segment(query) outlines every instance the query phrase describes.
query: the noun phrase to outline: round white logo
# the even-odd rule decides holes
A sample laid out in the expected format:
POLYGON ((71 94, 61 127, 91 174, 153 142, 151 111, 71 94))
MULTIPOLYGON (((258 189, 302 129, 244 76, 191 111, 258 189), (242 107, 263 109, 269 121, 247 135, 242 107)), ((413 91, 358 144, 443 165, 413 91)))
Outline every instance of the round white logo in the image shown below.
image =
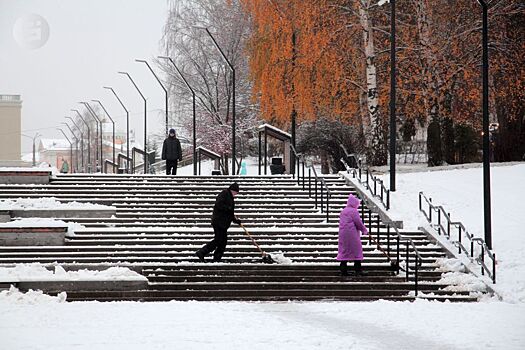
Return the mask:
POLYGON ((30 14, 18 18, 13 27, 13 35, 17 43, 22 47, 26 49, 37 49, 43 46, 48 41, 50 32, 48 23, 42 16, 35 14, 30 14))

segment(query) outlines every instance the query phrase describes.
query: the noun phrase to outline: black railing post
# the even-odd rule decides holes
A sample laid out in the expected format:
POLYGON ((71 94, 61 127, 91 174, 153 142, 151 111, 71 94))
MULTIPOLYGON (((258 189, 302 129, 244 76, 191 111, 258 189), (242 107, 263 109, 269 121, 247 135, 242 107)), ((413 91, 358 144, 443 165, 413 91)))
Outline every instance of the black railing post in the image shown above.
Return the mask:
POLYGON ((475 242, 471 241, 471 257, 474 257, 474 243, 475 242))
POLYGON ((262 160, 261 149, 261 133, 259 130, 258 137, 258 175, 261 175, 261 164, 262 160))
POLYGON ((441 235, 441 210, 438 208, 437 212, 438 216, 438 234, 441 235))
POLYGON ((419 192, 419 209, 421 212, 422 208, 422 192, 419 192))
POLYGON ((459 232, 458 241, 460 245, 458 247, 458 253, 461 253, 461 249, 462 237, 462 228, 463 227, 459 226, 459 232))
POLYGON ((396 275, 399 275, 400 265, 400 239, 399 235, 396 235, 396 240, 397 240, 396 244, 397 246, 396 253, 396 257, 397 263, 396 261, 397 268, 396 266, 397 270, 396 275))
POLYGON ((377 237, 377 244, 378 248, 381 242, 380 227, 379 227, 381 224, 381 220, 379 219, 379 215, 376 216, 376 221, 377 237))
POLYGON ((302 165, 302 169, 303 185, 303 191, 305 188, 305 164, 303 159, 302 165))
POLYGON ((315 209, 319 208, 318 207, 317 201, 318 203, 317 194, 317 178, 314 179, 315 187, 314 185, 315 189, 315 209))
POLYGON ((329 221, 329 194, 327 189, 326 200, 326 214, 327 224, 329 221))
POLYGON ((388 222, 387 227, 387 252, 390 257, 390 225, 388 222))
POLYGON ((308 180, 309 194, 310 199, 311 197, 311 170, 312 169, 308 168, 308 180))
POLYGON ((493 264, 492 268, 493 272, 493 276, 492 281, 493 279, 493 284, 497 283, 496 282, 496 255, 497 254, 493 253, 493 264))
POLYGON ((406 245, 406 267, 405 265, 406 273, 406 280, 409 281, 409 244, 407 240, 406 245))
POLYGON ((448 213, 447 224, 447 236, 450 237, 450 213, 448 213))
POLYGON ((484 254, 484 247, 482 243, 481 245, 481 259, 482 263, 481 268, 481 274, 484 275, 485 273, 484 268, 485 266, 484 261, 485 263, 484 254))
POLYGON ((429 199, 429 220, 431 224, 432 222, 432 207, 431 203, 432 199, 430 197, 429 199))
POLYGON ((390 208, 390 192, 391 191, 387 190, 387 199, 386 204, 387 202, 386 209, 389 210, 390 208))
POLYGON ((320 182, 320 201, 321 213, 325 212, 324 211, 324 207, 323 194, 323 184, 324 183, 320 182))
POLYGON ((416 298, 418 294, 418 271, 419 259, 417 255, 417 253, 414 258, 415 258, 415 294, 416 298))

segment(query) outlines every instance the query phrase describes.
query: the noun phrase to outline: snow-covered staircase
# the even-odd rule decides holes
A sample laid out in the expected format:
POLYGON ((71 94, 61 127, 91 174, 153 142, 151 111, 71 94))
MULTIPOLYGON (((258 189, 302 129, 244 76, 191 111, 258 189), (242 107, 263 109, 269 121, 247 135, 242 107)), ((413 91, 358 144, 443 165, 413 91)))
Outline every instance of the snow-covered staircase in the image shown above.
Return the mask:
MULTIPOLYGON (((397 275, 383 254, 363 237, 365 256, 364 266, 369 273, 366 277, 340 277, 335 259, 337 252, 337 224, 338 214, 352 190, 340 176, 325 176, 331 192, 330 220, 326 223, 326 214, 314 208, 314 199, 290 176, 229 177, 225 176, 181 176, 107 175, 80 174, 76 175, 59 175, 48 185, 0 185, 0 199, 54 197, 61 201, 89 202, 114 206, 118 209, 114 218, 57 218, 80 223, 86 227, 67 240, 65 246, 0 247, 0 264, 37 262, 44 263, 74 264, 88 267, 113 266, 130 266, 149 278, 149 289, 137 291, 102 291, 68 292, 68 300, 284 300, 293 299, 308 300, 327 299, 350 300, 413 300, 413 274, 407 282, 403 274, 397 275), (222 263, 199 263, 193 252, 213 237, 210 219, 216 194, 236 180, 242 188, 236 200, 236 212, 261 246, 271 254, 283 253, 293 263, 269 265, 261 263, 260 255, 240 228, 234 225, 230 228, 228 246, 222 263)), ((441 275, 435 260, 446 256, 445 252, 422 232, 402 232, 415 242, 423 258, 423 264, 419 272, 419 289, 423 296, 438 300, 475 301, 477 297, 466 291, 449 292, 446 285, 439 282, 441 275)), ((377 224, 375 213, 369 223, 369 215, 364 215, 365 224, 377 224)), ((387 230, 381 229, 382 242, 386 242, 387 230)), ((391 249, 395 251, 395 240, 391 240, 391 249)))

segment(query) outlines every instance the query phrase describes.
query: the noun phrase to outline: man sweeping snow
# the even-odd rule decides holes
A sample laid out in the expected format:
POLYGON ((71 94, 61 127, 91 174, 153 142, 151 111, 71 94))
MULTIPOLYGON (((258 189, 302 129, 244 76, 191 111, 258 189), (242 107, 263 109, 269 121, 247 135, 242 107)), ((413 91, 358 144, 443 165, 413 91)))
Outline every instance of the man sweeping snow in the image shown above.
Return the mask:
POLYGON ((241 222, 235 215, 234 212, 235 205, 234 198, 239 192, 239 185, 234 183, 225 189, 217 196, 213 211, 212 222, 212 226, 214 230, 214 239, 205 245, 195 253, 201 262, 205 261, 205 256, 211 252, 214 251, 213 261, 216 262, 220 261, 224 253, 227 243, 227 231, 233 221, 240 226, 241 222))

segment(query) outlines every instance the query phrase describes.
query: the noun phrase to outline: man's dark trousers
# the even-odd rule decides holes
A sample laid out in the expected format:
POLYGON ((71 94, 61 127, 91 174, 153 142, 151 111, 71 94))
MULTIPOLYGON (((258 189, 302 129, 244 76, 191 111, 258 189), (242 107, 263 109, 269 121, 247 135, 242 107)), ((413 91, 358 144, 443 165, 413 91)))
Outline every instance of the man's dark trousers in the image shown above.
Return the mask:
POLYGON ((177 175, 177 167, 178 161, 176 160, 166 160, 166 175, 172 175, 177 175), (172 170, 173 170, 173 174, 172 174, 172 170))
POLYGON ((213 226, 214 232, 214 239, 208 243, 202 248, 201 247, 201 252, 205 255, 209 254, 210 252, 214 250, 214 261, 220 261, 224 253, 227 243, 227 232, 228 228, 225 228, 217 226, 213 226))

